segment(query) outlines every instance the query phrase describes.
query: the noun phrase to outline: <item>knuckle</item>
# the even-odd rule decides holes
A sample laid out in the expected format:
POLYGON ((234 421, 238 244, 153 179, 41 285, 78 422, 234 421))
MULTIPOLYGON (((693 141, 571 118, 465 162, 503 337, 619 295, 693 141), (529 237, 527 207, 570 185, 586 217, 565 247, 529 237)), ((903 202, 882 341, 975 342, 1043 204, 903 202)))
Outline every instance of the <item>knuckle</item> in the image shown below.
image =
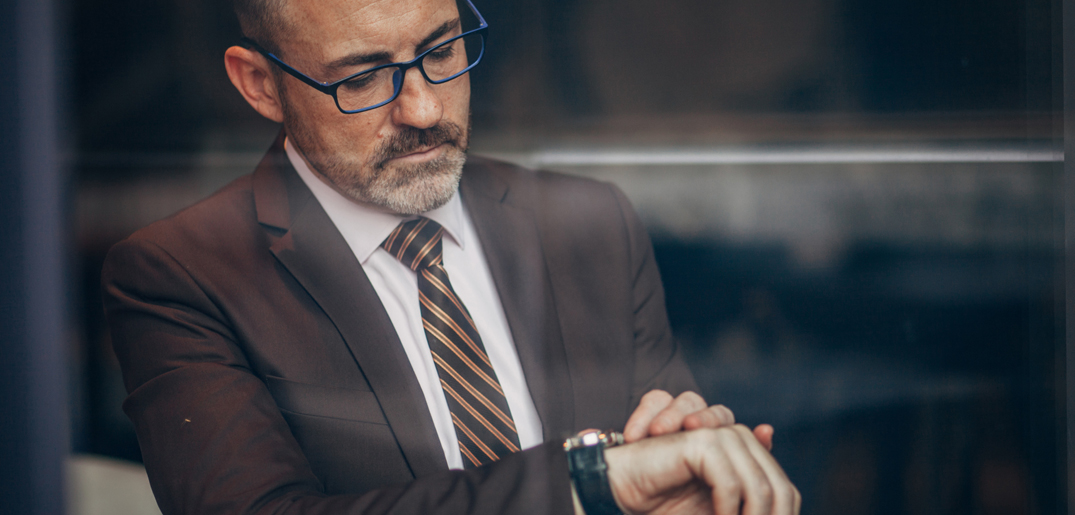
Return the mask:
POLYGON ((767 503, 771 503, 774 497, 773 487, 766 481, 758 481, 753 488, 757 496, 765 502, 767 503))
POLYGON ((775 491, 773 498, 773 503, 779 503, 780 505, 791 506, 795 506, 795 499, 794 490, 787 488, 783 488, 775 491))
POLYGON ((794 489, 789 483, 774 489, 774 503, 790 506, 794 505, 795 500, 794 489))
POLYGON ((719 417, 715 413, 708 411, 701 411, 703 412, 698 412, 692 415, 699 418, 703 425, 709 427, 719 427, 721 421, 719 417))
POLYGON ((723 427, 713 428, 707 434, 714 443, 722 444, 730 438, 734 436, 734 430, 726 426, 723 427))
POLYGON ((713 411, 727 424, 734 424, 735 420, 734 413, 730 409, 723 405, 717 405, 713 407, 713 411))
POLYGON ((703 398, 698 394, 692 391, 687 391, 680 394, 676 399, 679 402, 686 405, 697 406, 704 408, 706 404, 703 398))
POLYGON ((705 412, 708 419, 720 425, 726 425, 731 422, 728 421, 726 413, 718 406, 714 406, 706 410, 705 412))
POLYGON ((671 398, 671 394, 666 391, 658 389, 654 389, 656 390, 652 390, 645 395, 646 397, 655 398, 671 398))
POLYGON ((723 432, 723 436, 728 446, 739 448, 745 448, 748 444, 748 437, 753 438, 752 433, 744 426, 738 424, 731 426, 722 426, 723 432))
POLYGON ((662 390, 652 390, 644 395, 642 399, 643 402, 652 404, 659 403, 666 403, 672 399, 672 395, 667 392, 662 390))
POLYGON ((650 427, 654 429, 665 429, 672 424, 666 415, 659 415, 652 420, 650 427))
POLYGON ((724 498, 738 498, 741 496, 742 488, 742 483, 736 478, 728 478, 718 486, 718 490, 724 498))
POLYGON ((720 432, 719 428, 705 428, 700 430, 681 433, 683 437, 694 446, 698 449, 703 450, 707 450, 721 447, 723 438, 720 432))
POLYGON ((679 411, 687 412, 696 411, 692 407, 693 403, 689 400, 685 398, 681 395, 680 397, 676 397, 672 402, 670 407, 679 411))
POLYGON ((711 428, 700 435, 704 436, 708 441, 709 441, 715 444, 724 441, 728 434, 729 429, 726 427, 719 427, 717 428, 711 428))

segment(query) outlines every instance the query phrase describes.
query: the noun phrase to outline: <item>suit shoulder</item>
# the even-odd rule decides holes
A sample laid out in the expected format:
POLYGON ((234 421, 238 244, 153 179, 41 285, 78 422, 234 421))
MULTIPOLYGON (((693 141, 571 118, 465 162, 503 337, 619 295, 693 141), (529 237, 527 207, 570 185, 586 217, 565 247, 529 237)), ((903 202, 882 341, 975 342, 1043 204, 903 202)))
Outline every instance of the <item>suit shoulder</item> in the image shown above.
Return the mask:
POLYGON ((208 197, 176 213, 138 230, 125 239, 125 243, 148 243, 161 248, 178 259, 181 255, 190 253, 203 255, 220 252, 228 247, 232 247, 257 233, 252 230, 258 226, 253 197, 251 176, 245 175, 233 181, 208 197))

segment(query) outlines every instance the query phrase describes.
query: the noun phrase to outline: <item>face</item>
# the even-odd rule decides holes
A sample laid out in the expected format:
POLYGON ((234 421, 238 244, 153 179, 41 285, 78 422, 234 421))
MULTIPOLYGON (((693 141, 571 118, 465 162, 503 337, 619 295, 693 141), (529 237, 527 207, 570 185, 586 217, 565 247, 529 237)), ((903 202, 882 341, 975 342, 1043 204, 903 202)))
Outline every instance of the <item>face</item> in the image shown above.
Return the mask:
MULTIPOLYGON (((284 111, 284 125, 291 142, 299 149, 310 165, 344 195, 403 214, 418 214, 443 205, 454 195, 459 182, 469 137, 469 74, 440 85, 429 84, 415 67, 407 71, 400 94, 393 102, 379 108, 356 114, 341 114, 332 98, 282 73, 277 80, 284 111)), ((288 38, 280 44, 284 61, 321 81, 333 81, 376 65, 410 60, 423 51, 461 32, 456 22, 459 16, 454 0, 292 0, 286 3, 284 15, 289 21, 288 38), (432 41, 427 41, 447 24, 456 27, 432 41)))

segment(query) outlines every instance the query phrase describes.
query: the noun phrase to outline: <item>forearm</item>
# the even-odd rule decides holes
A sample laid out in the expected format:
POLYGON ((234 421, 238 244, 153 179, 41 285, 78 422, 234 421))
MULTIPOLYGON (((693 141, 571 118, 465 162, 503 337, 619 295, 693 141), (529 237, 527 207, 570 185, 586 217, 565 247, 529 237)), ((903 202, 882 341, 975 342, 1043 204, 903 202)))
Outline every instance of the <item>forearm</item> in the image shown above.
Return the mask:
POLYGON ((573 507, 575 515, 586 515, 579 500, 577 492, 573 483, 571 486, 571 494, 573 507))
POLYGON ((210 370, 190 370, 156 381, 135 392, 126 405, 138 432, 150 477, 163 512, 210 514, 304 514, 479 513, 563 513, 570 509, 567 463, 560 445, 548 444, 506 457, 500 461, 477 470, 439 472, 404 483, 352 494, 328 495, 270 399, 261 395, 256 381, 246 381, 223 367, 214 367, 210 370), (181 395, 184 390, 198 390, 188 385, 200 383, 207 395, 202 399, 181 395))
POLYGON ((125 406, 135 424, 154 491, 164 513, 233 514, 380 514, 403 513, 565 513, 570 507, 566 460, 561 445, 550 443, 508 456, 498 462, 475 470, 438 472, 404 483, 352 494, 329 495, 261 382, 244 371, 216 365, 187 366, 151 381, 132 393, 125 406))
POLYGON ((548 450, 540 447, 512 455, 499 462, 478 469, 462 471, 446 471, 419 478, 409 483, 379 489, 361 494, 328 495, 313 493, 280 496, 257 512, 283 515, 378 514, 489 514, 518 513, 550 515, 568 513, 572 507, 565 463, 556 463, 564 469, 549 469, 552 464, 545 460, 554 453, 564 454, 557 444, 548 456, 540 456, 548 450))
POLYGON ((240 333, 185 267, 153 245, 125 244, 110 255, 105 274, 106 305, 115 348, 130 394, 123 407, 134 423, 154 492, 165 515, 185 513, 209 514, 261 514, 518 513, 567 513, 571 508, 567 463, 560 445, 543 445, 508 457, 487 467, 464 471, 426 471, 410 482, 414 468, 399 452, 387 425, 382 431, 359 431, 374 424, 323 415, 301 415, 311 423, 333 424, 326 438, 304 440, 280 405, 266 384, 265 372, 248 360, 249 339, 240 333), (394 474, 341 485, 328 474, 324 460, 334 446, 353 457, 338 466, 375 471, 384 468, 378 456, 398 457, 400 465, 394 474), (323 449, 315 453, 310 446, 315 440, 323 449), (387 435, 383 441, 369 436, 387 435))

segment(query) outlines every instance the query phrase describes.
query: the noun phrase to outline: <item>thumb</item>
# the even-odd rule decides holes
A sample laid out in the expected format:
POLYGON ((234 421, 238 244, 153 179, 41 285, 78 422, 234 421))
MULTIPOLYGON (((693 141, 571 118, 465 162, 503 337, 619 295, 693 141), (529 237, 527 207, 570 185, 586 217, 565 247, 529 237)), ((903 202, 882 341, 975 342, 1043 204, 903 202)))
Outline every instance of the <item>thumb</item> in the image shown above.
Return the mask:
POLYGON ((773 438, 775 430, 770 424, 761 424, 754 428, 753 432, 758 441, 769 451, 771 452, 773 447, 773 438))

